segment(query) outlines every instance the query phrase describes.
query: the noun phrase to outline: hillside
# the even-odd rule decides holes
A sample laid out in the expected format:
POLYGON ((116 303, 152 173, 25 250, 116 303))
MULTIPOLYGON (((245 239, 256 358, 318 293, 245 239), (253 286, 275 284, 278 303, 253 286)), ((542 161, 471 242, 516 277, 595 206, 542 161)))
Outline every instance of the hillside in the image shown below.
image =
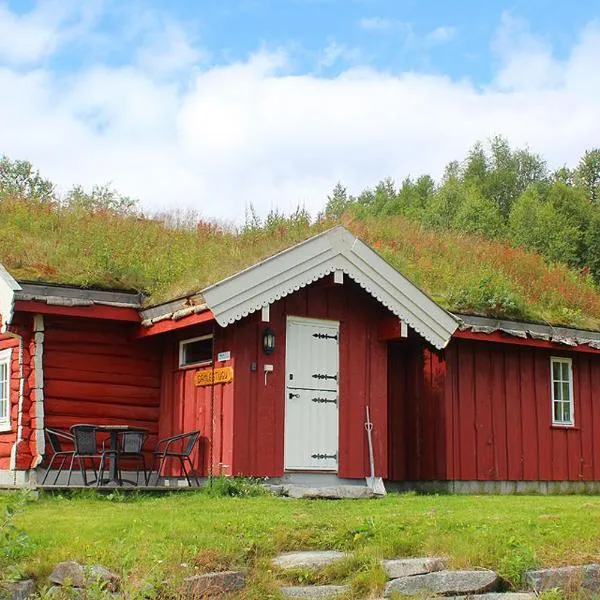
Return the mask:
POLYGON ((340 222, 368 243, 392 264, 449 310, 508 317, 588 328, 600 328, 600 293, 589 275, 583 275, 558 264, 548 264, 540 255, 512 247, 508 242, 492 241, 473 235, 430 230, 404 217, 352 219, 346 214, 339 219, 323 218, 312 224, 302 210, 288 217, 272 215, 265 223, 255 222, 239 231, 195 218, 173 215, 150 219, 138 215, 61 205, 13 196, 0 198, 0 261, 19 279, 66 283, 84 286, 103 286, 144 290, 150 304, 201 288, 340 222))

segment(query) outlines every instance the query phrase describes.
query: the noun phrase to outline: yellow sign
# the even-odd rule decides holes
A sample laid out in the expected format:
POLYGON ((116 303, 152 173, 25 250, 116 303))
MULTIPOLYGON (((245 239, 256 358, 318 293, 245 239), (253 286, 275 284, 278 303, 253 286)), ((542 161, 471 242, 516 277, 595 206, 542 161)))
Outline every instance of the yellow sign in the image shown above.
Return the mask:
POLYGON ((207 386, 215 384, 228 383, 233 381, 233 367, 221 367, 223 368, 207 369, 195 372, 194 382, 196 386, 207 386))

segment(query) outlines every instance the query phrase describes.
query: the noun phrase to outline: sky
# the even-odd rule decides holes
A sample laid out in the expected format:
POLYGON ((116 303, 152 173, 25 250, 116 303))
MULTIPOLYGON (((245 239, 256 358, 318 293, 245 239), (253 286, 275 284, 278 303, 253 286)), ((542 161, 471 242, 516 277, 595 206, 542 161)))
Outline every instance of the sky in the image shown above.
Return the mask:
POLYGON ((107 184, 139 201, 146 211, 193 208, 206 218, 240 223, 250 205, 262 216, 274 208, 288 213, 301 205, 316 215, 338 180, 355 194, 388 176, 398 182, 427 173, 439 179, 448 161, 463 158, 475 142, 503 134, 514 147, 525 147, 544 156, 551 168, 575 165, 585 150, 600 146, 600 4, 595 0, 568 2, 551 0, 325 0, 0 0, 0 154, 30 161, 64 193, 74 185, 107 184))

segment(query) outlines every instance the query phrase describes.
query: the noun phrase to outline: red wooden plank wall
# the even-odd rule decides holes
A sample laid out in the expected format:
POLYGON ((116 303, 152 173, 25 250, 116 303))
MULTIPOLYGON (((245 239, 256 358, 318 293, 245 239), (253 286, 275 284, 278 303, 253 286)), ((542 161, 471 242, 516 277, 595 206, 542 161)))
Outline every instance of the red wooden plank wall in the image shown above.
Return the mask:
POLYGON ((598 397, 600 386, 600 356, 473 341, 454 340, 446 352, 448 377, 445 383, 445 403, 448 449, 447 479, 464 480, 600 480, 600 443, 596 435, 600 430, 600 403, 598 397), (550 376, 550 356, 572 357, 575 410, 575 428, 552 427, 550 376))
POLYGON ((46 317, 43 357, 45 422, 46 426, 65 429, 76 423, 125 424, 145 427, 151 432, 146 446, 151 449, 157 440, 160 395, 161 363, 161 349, 154 340, 133 341, 135 326, 74 318, 46 317))
MULTIPOLYGON (((201 431, 201 441, 192 454, 192 462, 199 475, 206 476, 211 473, 215 475, 232 473, 233 405, 233 391, 237 381, 237 374, 233 360, 216 363, 217 368, 230 366, 234 368, 234 382, 230 383, 199 387, 194 384, 195 373, 204 368, 179 368, 179 341, 207 334, 212 332, 212 325, 191 327, 166 337, 162 368, 163 374, 160 415, 160 438, 197 430, 201 431)), ((182 475, 178 462, 173 461, 165 467, 165 474, 174 475, 182 475)), ((220 352, 226 343, 227 329, 216 341, 215 352, 220 352)))
POLYGON ((261 349, 263 330, 267 324, 260 321, 260 315, 255 314, 228 328, 230 337, 228 343, 236 358, 236 370, 234 438, 234 473, 261 476, 281 476, 284 470, 283 459, 284 436, 286 316, 296 316, 340 321, 339 477, 362 478, 368 473, 368 457, 364 425, 366 404, 369 402, 373 424, 374 451, 378 474, 387 476, 388 465, 387 434, 387 344, 377 339, 377 326, 382 318, 391 314, 359 286, 346 276, 343 285, 334 285, 328 277, 310 285, 270 306, 270 326, 276 334, 276 349, 273 355, 265 356, 261 349), (273 363, 274 369, 265 387, 263 365, 273 363), (252 362, 257 362, 257 372, 251 372, 250 366, 252 362))
POLYGON ((412 340, 389 343, 389 392, 390 479, 399 481, 404 480, 413 481, 445 478, 448 447, 444 402, 445 363, 439 355, 424 346, 420 341, 412 340))
POLYGON ((333 285, 327 277, 271 305, 269 325, 276 333, 276 351, 269 357, 262 352, 262 335, 267 323, 261 323, 259 312, 216 332, 216 352, 230 350, 235 364, 234 383, 216 386, 213 410, 214 422, 212 431, 209 417, 211 397, 210 387, 196 389, 193 385, 193 372, 177 369, 177 341, 208 333, 209 327, 195 327, 171 336, 163 367, 163 408, 161 414, 161 434, 199 427, 205 432, 203 469, 206 474, 212 440, 213 469, 236 475, 279 476, 283 474, 286 319, 288 315, 340 321, 340 409, 339 476, 363 478, 368 470, 368 458, 364 426, 366 402, 370 402, 374 433, 375 453, 379 474, 387 475, 387 345, 377 339, 377 325, 382 317, 390 315, 371 296, 346 277, 344 285, 333 285), (264 363, 274 366, 265 386, 264 363), (250 370, 254 362, 257 370, 250 370), (214 441, 209 438, 214 430, 214 441))
POLYGON ((18 363, 19 355, 19 342, 11 337, 0 335, 0 351, 10 349, 12 350, 9 378, 9 393, 10 409, 11 431, 5 432, 0 432, 0 469, 9 469, 11 451, 17 436, 17 415, 19 392, 19 367, 18 363))
MULTIPOLYGON (((32 404, 30 399, 32 381, 30 348, 31 338, 30 332, 31 318, 15 319, 16 323, 11 328, 14 332, 23 337, 22 355, 24 384, 23 389, 23 402, 22 431, 21 442, 17 448, 16 459, 16 469, 26 469, 31 466, 35 449, 35 444, 32 439, 32 429, 35 425, 34 417, 30 413, 32 404)), ((9 336, 0 335, 0 350, 12 348, 10 375, 11 431, 0 433, 0 469, 8 469, 10 465, 10 458, 11 450, 17 439, 19 391, 20 387, 19 350, 19 340, 9 336)))

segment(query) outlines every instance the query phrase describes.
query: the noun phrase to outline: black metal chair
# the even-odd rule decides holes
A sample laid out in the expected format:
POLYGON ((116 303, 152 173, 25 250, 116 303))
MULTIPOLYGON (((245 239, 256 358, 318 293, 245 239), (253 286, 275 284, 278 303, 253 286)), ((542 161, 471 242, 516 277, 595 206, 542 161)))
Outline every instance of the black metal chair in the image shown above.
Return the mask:
MULTIPOLYGON (((189 486, 192 486, 189 474, 193 472, 193 467, 190 456, 200 436, 200 431, 192 431, 163 439, 158 441, 156 448, 153 453, 153 460, 152 467, 145 483, 148 485, 157 462, 158 466, 156 470, 157 478, 157 484, 159 479, 161 471, 165 463, 168 458, 178 459, 189 486), (186 467, 186 461, 190 468, 189 472, 186 467)), ((200 484, 197 476, 194 472, 194 479, 198 487, 200 484)))
MULTIPOLYGON (((125 432, 119 434, 119 466, 121 463, 121 459, 136 459, 136 485, 139 485, 140 462, 142 467, 144 477, 143 480, 145 484, 148 479, 148 475, 146 467, 146 462, 143 450, 144 443, 147 436, 147 432, 134 430, 125 432)), ((122 473, 119 473, 119 478, 122 479, 122 473)))
POLYGON ((85 486, 101 481, 103 473, 106 456, 113 453, 108 450, 104 450, 99 447, 97 436, 97 427, 94 425, 78 424, 70 427, 74 440, 74 452, 71 460, 67 485, 70 484, 74 461, 77 459, 85 486), (85 463, 89 458, 95 478, 93 482, 88 482, 85 463), (99 469, 96 471, 94 459, 99 459, 99 469))
POLYGON ((74 437, 69 432, 51 428, 45 428, 46 438, 53 453, 40 485, 44 485, 52 467, 57 459, 61 459, 60 465, 54 479, 53 485, 56 485, 63 468, 67 460, 73 457, 74 449, 68 450, 64 450, 63 443, 74 444, 74 437))

